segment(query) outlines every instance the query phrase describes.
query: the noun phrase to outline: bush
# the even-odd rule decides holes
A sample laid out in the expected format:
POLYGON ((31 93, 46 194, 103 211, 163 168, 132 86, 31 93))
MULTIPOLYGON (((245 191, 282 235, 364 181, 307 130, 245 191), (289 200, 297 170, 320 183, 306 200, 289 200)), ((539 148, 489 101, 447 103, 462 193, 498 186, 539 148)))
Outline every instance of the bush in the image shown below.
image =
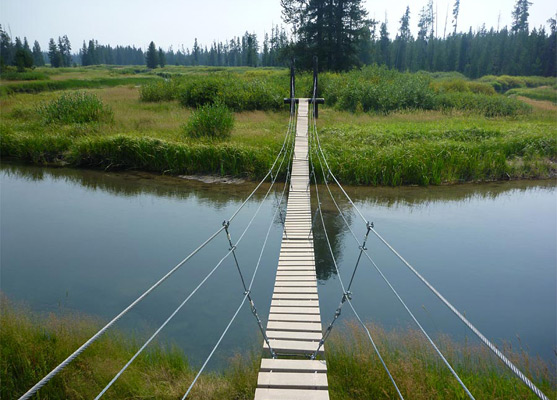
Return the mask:
POLYGON ((221 139, 229 137, 234 125, 234 117, 231 111, 222 103, 216 103, 214 104, 208 104, 201 106, 198 110, 193 113, 184 129, 187 135, 191 137, 207 137, 221 139))
POLYGON ((488 96, 480 94, 470 93, 446 93, 437 95, 435 99, 436 103, 435 108, 442 110, 458 110, 481 113, 487 117, 491 117, 510 116, 529 113, 532 110, 530 106, 516 99, 502 96, 488 96))
POLYGON ((140 90, 140 100, 146 102, 156 102, 176 100, 177 96, 177 92, 178 84, 177 80, 173 79, 167 79, 163 80, 154 80, 142 86, 140 90))
POLYGON ((0 74, 0 79, 4 80, 17 81, 21 81, 44 80, 48 80, 49 76, 43 72, 28 70, 23 72, 19 72, 12 70, 6 70, 0 74))
POLYGON ((367 66, 359 70, 354 70, 345 74, 324 74, 322 81, 322 95, 326 98, 327 104, 332 104, 342 110, 356 111, 361 110, 365 112, 372 111, 387 113, 392 111, 414 109, 432 109, 434 92, 430 85, 431 80, 428 75, 420 73, 415 74, 401 73, 383 66, 367 66))
POLYGON ((438 82, 435 86, 437 91, 441 93, 472 93, 488 95, 495 95, 496 93, 494 87, 486 83, 468 81, 460 79, 453 80, 446 80, 438 82))
POLYGON ((98 122, 102 121, 109 122, 113 120, 113 113, 110 107, 103 104, 101 100, 94 95, 84 92, 71 92, 63 94, 55 100, 43 105, 39 106, 38 111, 46 123, 60 123, 65 124, 98 122))
POLYGON ((258 77, 227 74, 227 75, 193 77, 185 79, 180 90, 179 99, 182 105, 188 107, 196 107, 221 102, 229 108, 235 111, 262 110, 279 110, 283 108, 283 99, 288 92, 288 81, 283 79, 283 75, 276 76, 263 79, 258 77))

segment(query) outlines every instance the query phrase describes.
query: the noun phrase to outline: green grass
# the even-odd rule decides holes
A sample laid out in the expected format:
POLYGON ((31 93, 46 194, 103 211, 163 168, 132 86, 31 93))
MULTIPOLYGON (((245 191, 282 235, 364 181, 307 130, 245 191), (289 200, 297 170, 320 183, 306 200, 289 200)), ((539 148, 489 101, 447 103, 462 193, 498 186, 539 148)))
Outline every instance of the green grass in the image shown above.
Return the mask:
POLYGON ((79 124, 93 122, 111 122, 113 119, 113 113, 110 107, 106 106, 100 99, 91 93, 81 92, 64 93, 59 97, 51 102, 40 105, 38 109, 39 114, 47 124, 57 123, 68 124, 74 123, 79 124))
MULTIPOLYGON (((38 110, 39 105, 55 101, 60 92, 18 93, 0 98, 2 113, 0 125, 1 155, 38 163, 114 169, 137 169, 168 174, 223 174, 255 179, 264 175, 281 145, 288 122, 287 108, 281 98, 288 95, 288 74, 286 70, 244 68, 240 69, 168 67, 158 72, 179 76, 163 79, 134 67, 89 67, 58 70, 47 69, 52 82, 72 85, 76 81, 85 83, 108 79, 121 86, 85 89, 113 110, 114 115, 112 123, 79 123, 45 124, 38 110), (227 142, 213 142, 205 137, 195 138, 184 133, 184 126, 192 115, 192 105, 209 104, 225 99, 233 110, 248 109, 252 111, 234 112, 235 123, 227 142), (149 83, 139 88, 127 84, 133 79, 148 79, 149 83), (272 111, 257 111, 252 108, 266 108, 264 101, 270 101, 272 111), (264 94, 271 91, 277 95, 275 99, 264 94)), ((529 178, 548 178, 556 175, 557 108, 551 103, 534 101, 523 97, 494 94, 489 86, 448 74, 433 77, 429 74, 405 74, 375 67, 346 74, 322 74, 321 88, 327 104, 321 108, 318 128, 332 168, 343 183, 369 185, 437 184, 529 178)), ((311 75, 303 74, 296 79, 298 96, 309 96, 311 91, 311 75)))
MULTIPOLYGON (((527 178, 546 177, 555 175, 557 154, 557 129, 554 123, 554 112, 539 112, 531 116, 511 119, 501 118, 470 117, 466 115, 441 115, 437 112, 393 115, 387 117, 362 115, 349 119, 347 115, 323 112, 319 132, 331 168, 342 182, 363 185, 382 185, 395 186, 409 184, 422 185, 527 178)), ((320 171, 320 164, 315 166, 320 171)))
POLYGON ((553 87, 547 86, 541 86, 543 87, 533 88, 511 89, 505 93, 509 96, 520 96, 529 98, 535 100, 552 102, 553 104, 557 105, 557 89, 553 87))
POLYGON ((218 102, 210 104, 207 104, 194 111, 184 128, 185 133, 192 138, 197 138, 204 137, 216 139, 224 139, 229 138, 235 122, 233 113, 223 103, 218 102))
MULTIPOLYGON (((101 321, 80 314, 38 315, 1 297, 0 302, 0 398, 17 398, 95 333, 102 325, 101 321)), ((405 398, 420 399, 465 399, 464 393, 454 378, 418 332, 413 330, 386 330, 374 325, 368 326, 405 398)), ((327 344, 326 356, 328 369, 329 394, 332 400, 396 399, 396 393, 361 328, 353 323, 337 324, 327 344)), ((52 380, 39 392, 41 399, 74 399, 93 398, 110 380, 135 352, 140 344, 138 340, 114 329, 109 331, 52 380)), ((176 346, 154 342, 126 371, 105 395, 107 399, 138 398, 175 399, 183 395, 197 372, 187 361, 187 356, 176 346)), ((485 348, 467 344, 458 344, 445 337, 435 340, 476 398, 497 400, 536 399, 535 395, 514 377, 485 348)), ((260 348, 232 358, 222 372, 205 372, 194 387, 191 399, 243 400, 253 399, 261 355, 260 348)), ((507 346, 504 350, 506 355, 552 399, 557 393, 555 377, 547 363, 507 346)))

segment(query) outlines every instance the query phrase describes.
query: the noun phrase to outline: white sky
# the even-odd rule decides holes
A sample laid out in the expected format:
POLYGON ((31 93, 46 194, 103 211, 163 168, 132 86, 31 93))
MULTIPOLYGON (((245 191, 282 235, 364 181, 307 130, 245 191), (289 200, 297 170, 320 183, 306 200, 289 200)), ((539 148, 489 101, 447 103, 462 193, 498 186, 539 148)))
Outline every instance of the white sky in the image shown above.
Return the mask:
MULTIPOLYGON (((196 36, 200 44, 209 45, 213 40, 222 41, 243 34, 246 30, 257 34, 260 42, 265 32, 269 32, 273 24, 282 24, 280 0, 161 0, 157 2, 147 0, 0 0, 0 24, 13 36, 27 36, 31 45, 34 40, 38 40, 43 50, 47 48, 48 38, 67 34, 75 52, 81 47, 83 40, 96 39, 102 44, 121 45, 134 45, 145 49, 151 40, 165 49, 172 45, 176 48, 181 45, 191 48, 196 36)), ((499 14, 501 14, 500 27, 511 24, 511 13, 516 0, 461 0, 459 20, 459 31, 466 30, 471 26, 475 31, 484 22, 488 28, 497 26, 499 14)), ((412 31, 416 34, 419 10, 426 4, 427 0, 385 0, 363 0, 370 17, 383 21, 387 12, 390 36, 394 38, 399 26, 399 21, 407 5, 410 5, 412 31)), ((533 4, 530 9, 530 28, 538 27, 557 13, 557 3, 553 0, 531 0, 533 4)), ((451 13, 454 0, 435 0, 438 16, 438 31, 442 36, 448 4, 449 12, 447 32, 451 31, 451 13)))

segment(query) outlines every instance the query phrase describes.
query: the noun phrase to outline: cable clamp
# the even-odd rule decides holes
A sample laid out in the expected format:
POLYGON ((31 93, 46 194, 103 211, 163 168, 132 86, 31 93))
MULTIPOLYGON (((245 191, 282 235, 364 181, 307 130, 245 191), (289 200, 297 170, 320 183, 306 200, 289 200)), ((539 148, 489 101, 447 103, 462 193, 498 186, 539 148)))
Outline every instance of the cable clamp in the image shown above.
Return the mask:
POLYGON ((364 246, 360 245, 359 244, 358 248, 360 251, 364 251, 368 250, 368 248, 364 246))
POLYGON ((343 294, 343 302, 347 300, 352 300, 352 292, 350 291, 345 291, 347 292, 343 294))
POLYGON ((230 221, 225 221, 227 220, 223 221, 222 226, 226 227, 224 228, 227 229, 230 225, 230 221))
POLYGON ((368 229, 369 230, 373 228, 374 228, 374 223, 372 222, 368 222, 370 221, 366 222, 366 226, 368 229))

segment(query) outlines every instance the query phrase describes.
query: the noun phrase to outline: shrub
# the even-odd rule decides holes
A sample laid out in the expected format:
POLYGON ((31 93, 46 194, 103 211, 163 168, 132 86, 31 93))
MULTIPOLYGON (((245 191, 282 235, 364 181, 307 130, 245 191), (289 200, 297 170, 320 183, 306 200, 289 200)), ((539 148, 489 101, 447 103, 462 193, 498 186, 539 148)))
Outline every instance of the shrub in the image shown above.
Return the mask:
POLYGON ((488 95, 495 95, 496 93, 494 87, 486 83, 478 82, 467 81, 462 79, 456 79, 454 80, 447 80, 441 81, 435 84, 436 90, 441 93, 449 92, 450 93, 472 93, 488 95))
POLYGON ((283 108, 283 97, 287 95, 288 84, 281 75, 263 79, 257 76, 242 76, 235 74, 228 74, 224 75, 193 77, 186 78, 180 88, 179 99, 182 105, 188 107, 196 107, 221 102, 229 108, 235 111, 260 110, 279 110, 283 108))
POLYGON ((106 105, 95 95, 84 92, 70 92, 63 94, 57 99, 45 104, 39 105, 38 111, 46 123, 60 123, 64 124, 98 122, 102 121, 109 122, 113 120, 113 113, 110 107, 106 105))
POLYGON ((42 72, 36 71, 29 71, 19 72, 11 70, 8 70, 1 73, 0 76, 1 80, 20 81, 45 80, 49 79, 48 75, 42 72))
POLYGON ((146 102, 157 102, 174 100, 177 98, 178 82, 176 79, 167 79, 163 80, 153 80, 153 81, 141 86, 140 93, 140 100, 146 102))
POLYGON ((516 99, 502 96, 488 96, 480 94, 470 93, 446 93, 437 95, 435 108, 442 110, 458 110, 481 113, 487 117, 491 117, 510 116, 529 113, 532 110, 530 106, 516 99))
POLYGON ((207 104, 202 106, 193 113, 185 127, 186 134, 191 137, 207 137, 221 139, 229 137, 234 125, 234 117, 231 111, 223 104, 219 102, 214 104, 207 104))

